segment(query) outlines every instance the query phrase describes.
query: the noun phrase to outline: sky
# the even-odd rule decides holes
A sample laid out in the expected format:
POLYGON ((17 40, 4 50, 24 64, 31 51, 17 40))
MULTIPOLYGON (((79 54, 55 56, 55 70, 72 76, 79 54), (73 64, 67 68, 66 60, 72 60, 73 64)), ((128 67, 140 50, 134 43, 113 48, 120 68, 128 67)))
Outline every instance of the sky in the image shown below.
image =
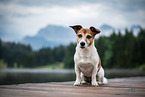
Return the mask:
POLYGON ((71 25, 80 24, 84 26, 82 27, 87 27, 94 26, 97 28, 104 24, 107 24, 115 28, 129 27, 132 25, 136 25, 138 24, 145 28, 145 0, 0 0, 0 38, 5 41, 16 41, 20 40, 25 36, 29 35, 30 36, 36 35, 37 33, 40 29, 45 27, 50 24, 51 25, 59 25, 67 27, 71 25))

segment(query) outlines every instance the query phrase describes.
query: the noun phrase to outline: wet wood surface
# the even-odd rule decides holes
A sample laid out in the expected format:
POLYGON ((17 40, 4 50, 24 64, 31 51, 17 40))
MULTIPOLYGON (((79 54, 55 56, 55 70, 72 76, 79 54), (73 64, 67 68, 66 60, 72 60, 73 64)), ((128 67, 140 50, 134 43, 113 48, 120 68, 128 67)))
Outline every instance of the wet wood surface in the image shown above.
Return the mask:
POLYGON ((0 85, 0 97, 145 97, 145 77, 130 77, 126 78, 122 78, 108 79, 109 83, 106 85, 102 85, 98 87, 93 87, 90 85, 73 86, 73 83, 75 82, 57 82, 39 83, 30 83, 14 85, 0 85))

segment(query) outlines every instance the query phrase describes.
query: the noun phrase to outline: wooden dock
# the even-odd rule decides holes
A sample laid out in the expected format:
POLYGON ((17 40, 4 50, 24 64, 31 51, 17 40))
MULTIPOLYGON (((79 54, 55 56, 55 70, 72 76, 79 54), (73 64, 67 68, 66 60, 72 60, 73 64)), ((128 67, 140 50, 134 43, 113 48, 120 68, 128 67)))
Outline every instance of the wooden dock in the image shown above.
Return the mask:
POLYGON ((39 83, 31 83, 15 85, 0 85, 0 97, 145 97, 145 77, 130 77, 126 78, 119 78, 111 79, 107 80, 110 82, 106 85, 104 85, 97 87, 93 87, 89 85, 73 86, 73 82, 57 82, 39 83))

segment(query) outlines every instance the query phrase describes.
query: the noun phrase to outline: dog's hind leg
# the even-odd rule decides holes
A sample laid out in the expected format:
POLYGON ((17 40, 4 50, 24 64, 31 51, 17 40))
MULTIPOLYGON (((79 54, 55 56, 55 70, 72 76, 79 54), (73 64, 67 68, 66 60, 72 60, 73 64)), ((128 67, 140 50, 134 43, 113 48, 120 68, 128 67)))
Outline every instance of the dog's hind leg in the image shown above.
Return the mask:
POLYGON ((108 82, 106 78, 104 76, 104 69, 101 67, 98 73, 98 83, 101 84, 107 84, 108 82))
POLYGON ((82 80, 81 84, 84 84, 91 83, 91 77, 86 77, 82 72, 81 75, 81 80, 82 80))
POLYGON ((81 80, 82 80, 81 84, 87 84, 86 78, 82 72, 81 73, 81 80))

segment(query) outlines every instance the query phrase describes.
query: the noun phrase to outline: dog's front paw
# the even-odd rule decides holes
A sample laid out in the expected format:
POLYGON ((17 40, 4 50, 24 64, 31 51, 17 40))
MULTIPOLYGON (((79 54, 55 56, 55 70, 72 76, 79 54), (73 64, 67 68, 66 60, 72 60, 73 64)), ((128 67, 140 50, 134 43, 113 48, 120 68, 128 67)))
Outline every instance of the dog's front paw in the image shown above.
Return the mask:
POLYGON ((85 84, 84 85, 88 83, 86 81, 82 81, 81 84, 85 84))
POLYGON ((80 86, 81 82, 79 81, 75 81, 74 86, 80 86))
POLYGON ((99 86, 100 85, 104 84, 102 82, 98 82, 99 86))
POLYGON ((95 81, 93 82, 92 80, 92 86, 97 87, 99 86, 97 82, 95 81))

